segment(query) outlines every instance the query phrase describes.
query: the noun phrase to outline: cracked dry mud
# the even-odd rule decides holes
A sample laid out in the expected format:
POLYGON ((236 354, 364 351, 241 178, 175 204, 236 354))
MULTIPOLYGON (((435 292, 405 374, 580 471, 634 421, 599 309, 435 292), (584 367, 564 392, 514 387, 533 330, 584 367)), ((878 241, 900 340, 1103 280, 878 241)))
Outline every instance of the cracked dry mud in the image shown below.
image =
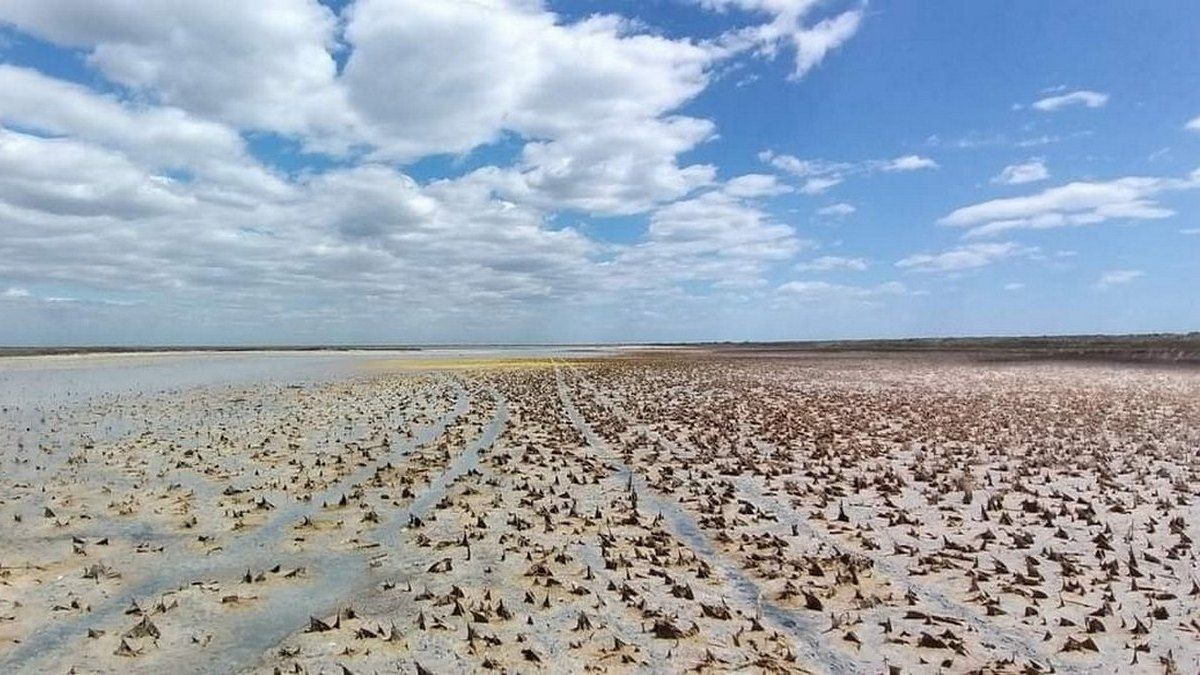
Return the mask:
POLYGON ((6 672, 768 672, 885 673, 1200 672, 1200 570, 1193 541, 1200 535, 1200 370, 1094 364, 998 363, 925 356, 732 355, 698 350, 615 352, 585 359, 548 351, 513 355, 291 357, 266 368, 213 355, 156 357, 167 368, 147 381, 145 357, 15 359, 0 365, 0 666, 6 672))

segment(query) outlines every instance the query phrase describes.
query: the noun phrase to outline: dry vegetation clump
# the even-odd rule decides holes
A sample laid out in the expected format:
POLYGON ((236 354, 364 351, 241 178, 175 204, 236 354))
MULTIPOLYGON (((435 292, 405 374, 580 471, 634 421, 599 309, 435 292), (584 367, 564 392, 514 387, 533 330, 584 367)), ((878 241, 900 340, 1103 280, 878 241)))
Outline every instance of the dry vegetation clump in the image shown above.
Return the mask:
POLYGON ((1200 570, 1193 542, 1200 536, 1200 380, 1193 371, 1064 364, 984 364, 928 358, 724 358, 673 352, 663 357, 385 368, 319 383, 199 388, 148 395, 101 396, 75 408, 49 406, 10 417, 3 431, 0 569, 0 662, 10 670, 235 669, 292 672, 628 671, 933 672, 1200 671, 1200 570))

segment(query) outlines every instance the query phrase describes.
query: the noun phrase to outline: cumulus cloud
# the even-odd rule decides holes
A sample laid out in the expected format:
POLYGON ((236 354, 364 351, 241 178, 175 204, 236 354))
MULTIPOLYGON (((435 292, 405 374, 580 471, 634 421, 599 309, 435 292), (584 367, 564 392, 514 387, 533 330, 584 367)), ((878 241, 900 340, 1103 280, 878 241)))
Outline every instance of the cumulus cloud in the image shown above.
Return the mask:
POLYGON ((660 120, 647 120, 635 125, 602 125, 573 134, 563 140, 526 143, 516 165, 505 167, 488 166, 475 172, 468 179, 488 186, 503 197, 549 209, 571 209, 595 214, 618 215, 645 212, 658 204, 675 200, 715 181, 716 167, 710 164, 678 165, 677 156, 713 134, 712 122, 688 117, 672 117, 660 120))
POLYGON ((1096 288, 1101 289, 1105 289, 1114 286, 1128 284, 1145 275, 1141 270, 1111 270, 1102 273, 1095 284, 1096 288))
POLYGON ((896 262, 897 267, 919 272, 957 272, 985 267, 998 261, 1033 254, 1039 250, 1035 247, 1026 247, 1013 242, 1001 243, 978 243, 961 246, 938 253, 920 253, 909 256, 896 262))
POLYGON ((869 262, 864 258, 856 257, 822 256, 815 259, 799 263, 794 266, 797 271, 865 271, 869 266, 869 262))
POLYGON ((0 201, 25 210, 57 215, 106 216, 126 220, 162 215, 190 208, 196 204, 197 197, 166 177, 150 173, 118 153, 67 138, 48 138, 16 132, 0 127, 0 201))
MULTIPOLYGON (((770 288, 767 275, 813 245, 762 205, 770 197, 801 189, 770 173, 745 173, 722 181, 715 165, 681 159, 719 134, 715 123, 680 111, 712 83, 717 68, 742 55, 793 51, 797 77, 815 67, 857 31, 862 9, 826 16, 813 15, 815 3, 784 0, 710 2, 709 9, 742 13, 750 22, 709 40, 666 36, 620 16, 600 14, 570 21, 535 0, 357 0, 338 13, 316 0, 270 0, 232 5, 186 0, 145 5, 129 0, 14 0, 0 4, 0 24, 78 52, 91 77, 73 83, 30 68, 0 64, 0 256, 9 304, 69 304, 89 316, 154 318, 206 307, 204 322, 255 330, 267 322, 348 331, 351 316, 386 333, 526 321, 551 307, 609 303, 627 307, 652 305, 705 286, 725 292, 770 288), (588 235, 579 218, 638 215, 645 216, 645 232, 618 243, 588 235), (417 180, 411 163, 438 155, 471 168, 417 180), (51 287, 79 289, 61 296, 19 295, 18 291, 51 287), (273 155, 322 154, 313 164, 273 155)), ((809 190, 824 191, 851 172, 890 170, 881 164, 813 173, 809 190)))
POLYGON ((628 129, 648 122, 688 101, 708 85, 708 69, 719 55, 686 39, 675 40, 633 31, 628 21, 614 16, 596 16, 567 25, 535 3, 462 0, 359 0, 350 13, 345 37, 353 46, 343 77, 349 96, 380 152, 390 157, 409 158, 440 152, 464 152, 497 139, 505 129, 535 139, 561 139, 602 126, 628 129))
POLYGON ((132 0, 99 0, 83 3, 72 0, 11 0, 0 4, 0 20, 57 43, 85 50, 87 61, 110 80, 147 94, 153 100, 238 126, 290 134, 335 133, 353 124, 353 115, 345 103, 343 90, 335 84, 336 66, 331 50, 337 41, 337 19, 330 10, 315 0, 265 0, 232 4, 187 0, 150 5, 132 0))
POLYGON ((159 171, 185 171, 204 182, 208 197, 219 199, 249 199, 287 195, 291 189, 279 176, 263 168, 247 151, 243 140, 236 130, 226 125, 201 119, 177 108, 136 106, 94 93, 82 86, 47 77, 33 70, 0 64, 0 123, 55 136, 65 136, 103 146, 122 153, 142 166, 159 171))
POLYGON ((1043 112, 1054 112, 1068 107, 1079 106, 1090 108, 1098 108, 1106 105, 1109 99, 1109 94, 1088 90, 1077 90, 1069 92, 1042 98, 1032 103, 1030 107, 1043 112))
POLYGON ((1200 132, 1200 116, 1197 116, 1185 124, 1185 129, 1192 131, 1200 132))
POLYGON ((360 0, 348 7, 342 32, 338 17, 316 0, 268 0, 229 7, 193 0, 181 0, 158 11, 138 11, 126 0, 100 0, 81 7, 69 0, 16 0, 0 7, 0 20, 47 39, 88 51, 88 62, 113 81, 145 93, 153 101, 240 128, 275 132, 299 138, 310 149, 339 152, 357 148, 382 159, 409 161, 436 153, 463 153, 498 140, 507 132, 539 141, 568 139, 601 126, 628 130, 648 124, 643 136, 657 131, 658 119, 707 87, 710 67, 726 56, 725 51, 684 39, 674 40, 640 31, 620 16, 597 15, 568 25, 536 3, 513 0, 360 0), (349 55, 340 74, 333 53, 341 48, 349 55))
POLYGON ((1174 211, 1159 204, 1152 198, 1163 192, 1200 188, 1200 168, 1186 178, 1127 177, 1101 182, 1075 182, 1027 196, 991 200, 957 209, 938 221, 942 225, 969 228, 967 236, 991 236, 1016 229, 1047 229, 1094 224, 1113 219, 1141 220, 1166 218, 1174 215, 1174 211))
POLYGON ((484 308, 498 317, 532 311, 549 303, 572 303, 652 297, 680 283, 701 282, 727 288, 757 286, 766 270, 808 246, 789 226, 776 221, 752 201, 774 191, 770 180, 740 178, 655 209, 645 238, 629 245, 604 245, 571 228, 550 228, 543 210, 497 198, 490 187, 472 179, 446 179, 422 185, 392 167, 374 163, 329 171, 297 181, 291 198, 247 204, 198 201, 192 185, 171 183, 128 164, 119 155, 70 140, 30 137, 8 131, 0 139, 0 248, 7 278, 89 287, 100 292, 176 298, 207 298, 209 306, 231 314, 296 318, 296 306, 339 308, 321 320, 362 312, 446 321, 484 308))
POLYGON ((573 229, 548 229, 542 212, 493 198, 487 190, 455 180, 423 186, 390 167, 369 165, 329 171, 296 184, 296 197, 247 205, 197 200, 187 184, 172 184, 129 166, 113 154, 60 139, 28 139, 7 131, 0 145, 0 221, 4 228, 0 249, 9 278, 49 281, 113 292, 184 298, 199 296, 227 311, 256 307, 266 315, 292 304, 311 305, 329 303, 353 313, 357 305, 371 304, 386 313, 407 307, 418 315, 448 302, 465 311, 485 303, 501 309, 532 300, 561 298, 582 292, 595 270, 596 244, 573 229))
POLYGON ((733 279, 743 282, 754 282, 769 264, 787 260, 811 243, 800 239, 790 226, 775 221, 756 205, 721 190, 716 190, 667 205, 652 214, 646 243, 627 252, 620 262, 635 265, 651 262, 655 270, 670 276, 710 280, 733 279))
POLYGON ((1049 178, 1049 173, 1044 163, 1040 160, 1035 159, 1028 162, 1006 166, 998 175, 992 178, 993 183, 1009 185, 1017 185, 1040 181, 1049 178))

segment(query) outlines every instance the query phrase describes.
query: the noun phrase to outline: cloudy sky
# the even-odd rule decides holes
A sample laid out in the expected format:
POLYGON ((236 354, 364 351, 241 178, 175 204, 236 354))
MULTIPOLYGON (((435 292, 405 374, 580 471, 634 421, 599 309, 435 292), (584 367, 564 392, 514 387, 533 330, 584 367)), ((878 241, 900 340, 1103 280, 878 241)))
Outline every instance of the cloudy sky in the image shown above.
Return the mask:
POLYGON ((1102 1, 1022 2, 777 0, 280 0, 3 0, 0 4, 0 344, 673 341, 1190 330, 1200 325, 1200 3, 1102 1))

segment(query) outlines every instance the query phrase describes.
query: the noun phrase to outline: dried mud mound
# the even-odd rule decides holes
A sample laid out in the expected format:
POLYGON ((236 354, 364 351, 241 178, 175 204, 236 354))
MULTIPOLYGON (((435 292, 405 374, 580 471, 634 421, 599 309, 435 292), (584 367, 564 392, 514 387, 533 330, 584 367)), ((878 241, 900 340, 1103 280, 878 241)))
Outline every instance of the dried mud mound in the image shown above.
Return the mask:
POLYGON ((1006 364, 918 358, 705 357, 692 353, 667 357, 369 370, 324 381, 195 387, 157 393, 96 396, 73 404, 37 401, 3 410, 0 441, 0 666, 7 672, 718 672, 1200 672, 1200 420, 1200 375, 1196 371, 1045 363, 1006 364))

